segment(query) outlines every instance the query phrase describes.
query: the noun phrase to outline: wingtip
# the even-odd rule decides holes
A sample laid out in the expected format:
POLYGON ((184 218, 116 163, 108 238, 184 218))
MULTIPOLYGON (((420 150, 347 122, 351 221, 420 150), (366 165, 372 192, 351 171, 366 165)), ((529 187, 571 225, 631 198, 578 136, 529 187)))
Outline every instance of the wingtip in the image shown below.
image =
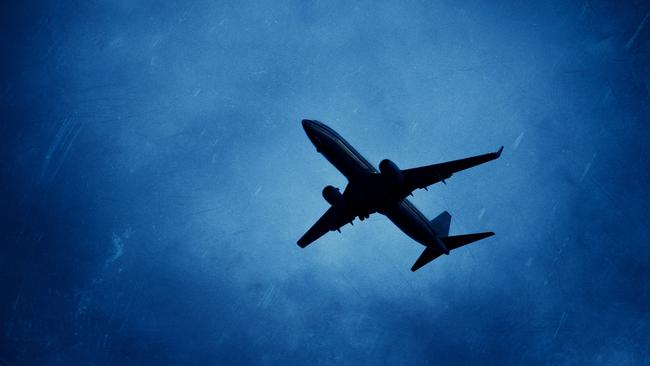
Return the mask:
POLYGON ((496 158, 499 158, 500 157, 502 152, 504 148, 504 146, 501 146, 496 153, 496 158))
POLYGON ((482 237, 481 239, 485 239, 496 235, 495 233, 490 231, 491 232, 484 232, 479 234, 483 236, 482 237))

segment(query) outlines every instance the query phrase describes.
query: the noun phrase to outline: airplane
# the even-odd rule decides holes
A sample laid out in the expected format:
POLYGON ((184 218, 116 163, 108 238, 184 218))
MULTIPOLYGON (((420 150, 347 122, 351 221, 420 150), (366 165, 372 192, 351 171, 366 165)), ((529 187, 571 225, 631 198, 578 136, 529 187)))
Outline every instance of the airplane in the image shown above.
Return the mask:
POLYGON ((348 223, 352 225, 356 217, 362 221, 375 213, 383 214, 408 236, 426 247, 410 270, 414 272, 443 254, 448 255, 450 251, 494 235, 493 231, 461 235, 449 236, 451 216, 446 210, 430 221, 406 198, 416 189, 425 189, 429 186, 439 182, 445 183, 455 173, 499 158, 503 150, 503 145, 495 152, 442 163, 402 170, 391 160, 385 159, 380 162, 378 170, 337 133, 320 121, 303 119, 302 125, 308 137, 318 151, 347 178, 348 183, 342 194, 338 188, 328 185, 322 190, 322 196, 330 207, 304 235, 296 243, 303 249, 330 231, 338 231, 348 223))

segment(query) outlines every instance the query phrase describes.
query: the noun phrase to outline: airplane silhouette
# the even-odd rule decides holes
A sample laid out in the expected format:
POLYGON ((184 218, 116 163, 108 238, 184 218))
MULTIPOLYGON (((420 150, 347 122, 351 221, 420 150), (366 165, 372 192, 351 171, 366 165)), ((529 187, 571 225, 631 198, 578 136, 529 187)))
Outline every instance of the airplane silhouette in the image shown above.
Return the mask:
POLYGON ((442 255, 460 247, 494 235, 493 231, 453 236, 448 236, 451 219, 451 215, 446 211, 429 221, 407 198, 415 189, 422 188, 426 190, 428 186, 445 181, 455 173, 495 159, 499 158, 503 150, 503 146, 496 152, 415 168, 402 170, 391 160, 385 159, 379 163, 379 171, 336 132, 321 122, 313 120, 303 120, 302 125, 308 137, 320 153, 348 179, 348 184, 342 194, 338 188, 328 185, 323 189, 322 195, 331 206, 297 242, 300 247, 304 248, 328 232, 336 230, 349 223, 353 225, 353 220, 358 217, 362 221, 374 213, 383 214, 412 239, 426 247, 410 270, 415 271, 442 255))

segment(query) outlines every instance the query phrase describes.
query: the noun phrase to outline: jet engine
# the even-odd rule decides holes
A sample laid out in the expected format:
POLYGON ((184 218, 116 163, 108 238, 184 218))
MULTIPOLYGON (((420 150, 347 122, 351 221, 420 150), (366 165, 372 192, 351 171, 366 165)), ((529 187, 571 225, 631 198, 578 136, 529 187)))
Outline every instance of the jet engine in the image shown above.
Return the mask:
POLYGON ((404 181, 404 178, 402 173, 395 163, 388 159, 385 159, 380 162, 379 167, 381 174, 385 176, 391 184, 398 187, 402 185, 404 181))
POLYGON ((330 205, 339 207, 343 205, 344 199, 342 194, 341 194, 339 189, 333 186, 329 185, 323 189, 322 193, 323 197, 330 205))

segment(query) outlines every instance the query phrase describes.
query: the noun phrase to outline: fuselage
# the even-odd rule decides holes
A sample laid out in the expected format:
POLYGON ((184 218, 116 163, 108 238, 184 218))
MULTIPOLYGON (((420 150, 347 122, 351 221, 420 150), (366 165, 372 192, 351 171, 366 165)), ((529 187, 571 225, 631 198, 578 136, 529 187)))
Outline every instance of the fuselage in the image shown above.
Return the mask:
POLYGON ((363 217, 376 212, 383 214, 407 235, 416 241, 426 246, 437 245, 439 241, 427 218, 407 199, 398 195, 391 194, 385 186, 377 186, 365 184, 368 174, 380 174, 377 169, 336 132, 321 122, 310 120, 303 120, 302 123, 307 135, 318 151, 348 179, 349 183, 343 195, 346 204, 353 215, 363 217))

